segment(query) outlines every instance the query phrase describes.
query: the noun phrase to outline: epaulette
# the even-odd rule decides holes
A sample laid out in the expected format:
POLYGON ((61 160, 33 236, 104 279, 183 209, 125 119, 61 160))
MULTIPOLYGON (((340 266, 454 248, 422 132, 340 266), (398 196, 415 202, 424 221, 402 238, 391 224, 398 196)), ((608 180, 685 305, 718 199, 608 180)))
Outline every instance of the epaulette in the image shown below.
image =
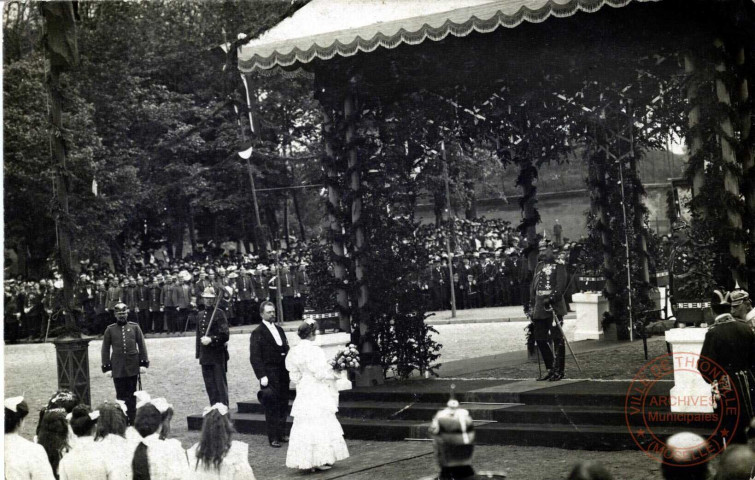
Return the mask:
POLYGON ((108 325, 107 329, 108 328, 112 326, 117 325, 117 323, 115 322, 114 323, 110 323, 112 324, 108 325))
POLYGON ((127 321, 128 324, 138 325, 138 323, 136 322, 131 321, 127 321))

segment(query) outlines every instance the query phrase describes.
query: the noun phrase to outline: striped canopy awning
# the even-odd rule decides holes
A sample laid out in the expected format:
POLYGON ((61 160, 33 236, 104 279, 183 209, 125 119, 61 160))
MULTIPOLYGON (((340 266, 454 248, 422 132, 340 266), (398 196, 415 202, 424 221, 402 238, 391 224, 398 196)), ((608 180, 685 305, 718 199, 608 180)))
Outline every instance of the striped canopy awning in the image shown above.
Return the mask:
POLYGON ((239 69, 244 72, 303 64, 319 59, 328 60, 337 55, 346 57, 362 52, 370 52, 380 47, 391 49, 403 44, 416 45, 426 40, 439 41, 450 35, 462 37, 474 32, 488 33, 502 27, 512 28, 525 21, 537 23, 552 17, 567 17, 581 11, 594 12, 605 6, 622 7, 632 2, 645 2, 661 0, 313 0, 259 37, 240 47, 238 53, 239 69))

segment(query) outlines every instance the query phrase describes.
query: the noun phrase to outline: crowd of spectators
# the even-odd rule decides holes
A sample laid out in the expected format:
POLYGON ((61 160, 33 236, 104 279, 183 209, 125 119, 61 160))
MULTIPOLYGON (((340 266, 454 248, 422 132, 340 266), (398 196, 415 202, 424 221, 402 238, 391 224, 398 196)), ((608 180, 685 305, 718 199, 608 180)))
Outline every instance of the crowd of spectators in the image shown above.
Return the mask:
MULTIPOLYGON (((218 249, 203 248, 188 256, 171 261, 168 256, 150 254, 145 261, 132 256, 122 272, 117 274, 110 266, 84 261, 74 287, 73 314, 80 329, 87 334, 101 335, 107 325, 113 322, 113 307, 121 301, 129 307, 129 320, 139 323, 145 333, 177 334, 192 326, 194 315, 202 305, 201 294, 208 285, 217 291, 226 290, 227 312, 231 326, 259 323, 258 305, 263 300, 276 301, 279 291, 284 321, 301 320, 311 285, 312 242, 300 242, 290 251, 273 252, 264 259, 256 255, 218 249)), ((450 230, 447 226, 423 225, 416 230, 416 237, 430 254, 418 277, 419 289, 426 295, 430 311, 451 309, 451 276, 448 268, 449 252, 452 259, 454 289, 457 309, 466 309, 522 304, 526 295, 528 268, 522 256, 527 243, 507 221, 482 219, 476 221, 456 220, 450 230)), ((30 280, 7 278, 5 284, 5 340, 10 341, 44 339, 57 333, 63 325, 63 279, 54 271, 48 278, 30 280)), ((560 262, 566 263, 575 244, 559 237, 560 242, 552 242, 560 262)))

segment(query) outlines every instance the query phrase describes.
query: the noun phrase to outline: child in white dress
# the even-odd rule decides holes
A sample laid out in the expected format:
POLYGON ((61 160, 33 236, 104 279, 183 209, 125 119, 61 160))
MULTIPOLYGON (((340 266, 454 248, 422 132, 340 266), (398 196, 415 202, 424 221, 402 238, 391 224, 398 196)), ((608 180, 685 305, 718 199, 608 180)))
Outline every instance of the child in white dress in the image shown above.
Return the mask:
POLYGON ((79 404, 68 416, 69 424, 77 439, 70 450, 60 462, 58 469, 59 480, 87 480, 93 478, 107 478, 105 472, 104 459, 95 452, 93 436, 99 415, 98 411, 92 412, 85 404, 79 404))
POLYGON ((297 393, 292 408, 291 415, 294 419, 291 430, 286 460, 286 466, 290 468, 325 470, 330 468, 336 461, 348 458, 349 454, 343 435, 343 431, 336 417, 338 406, 338 393, 335 383, 338 376, 327 362, 324 351, 314 343, 317 331, 317 324, 312 320, 302 322, 297 332, 302 341, 288 352, 285 363, 291 379, 296 385, 297 393))
POLYGON ((5 424, 4 447, 4 479, 9 480, 53 480, 54 476, 44 448, 22 437, 19 433, 23 427, 24 421, 29 412, 28 406, 22 397, 14 397, 4 400, 4 420, 5 424))
POLYGON ((98 477, 110 480, 132 480, 131 455, 137 443, 129 443, 125 436, 127 425, 126 405, 122 400, 113 402, 105 402, 96 407, 99 414, 96 427, 94 441, 92 449, 95 455, 103 460, 104 476, 98 477))
POLYGON ((190 473, 187 478, 194 480, 255 480, 252 468, 248 461, 248 454, 249 448, 246 443, 238 441, 232 441, 233 428, 228 417, 228 407, 221 403, 217 403, 211 407, 205 407, 201 440, 187 451, 190 473))
POLYGON ((186 453, 177 440, 160 440, 159 431, 163 423, 163 416, 156 406, 151 403, 147 403, 137 409, 134 425, 136 430, 142 437, 134 452, 132 464, 133 480, 182 480, 187 478, 189 473, 186 453))

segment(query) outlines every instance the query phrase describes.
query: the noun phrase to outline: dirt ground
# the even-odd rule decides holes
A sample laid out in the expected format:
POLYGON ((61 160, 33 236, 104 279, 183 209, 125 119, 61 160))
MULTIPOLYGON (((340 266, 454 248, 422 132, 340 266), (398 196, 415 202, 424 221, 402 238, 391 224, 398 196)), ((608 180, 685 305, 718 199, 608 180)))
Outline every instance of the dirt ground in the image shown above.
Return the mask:
MULTIPOLYGON (((633 379, 646 362, 641 340, 630 343, 622 343, 613 348, 575 354, 582 370, 581 373, 567 348, 566 354, 565 369, 566 378, 581 379, 633 379)), ((466 378, 512 378, 521 379, 536 378, 539 372, 537 360, 522 364, 503 366, 497 368, 461 375, 466 378)), ((667 354, 666 343, 663 337, 659 336, 648 339, 648 359, 667 354)))
MULTIPOLYGON (((347 441, 352 456, 328 472, 307 474, 284 468, 286 449, 271 449, 264 436, 238 435, 237 439, 247 442, 250 448, 249 458, 258 479, 336 478, 363 479, 415 479, 429 475, 437 470, 431 443, 414 441, 395 442, 347 441)), ((616 479, 639 480, 660 478, 659 465, 639 451, 601 452, 532 447, 498 446, 477 446, 474 462, 478 470, 506 471, 509 479, 546 480, 564 478, 579 460, 597 460, 607 465, 616 479)), ((200 412, 207 399, 198 365, 194 358, 194 338, 163 338, 148 339, 151 362, 150 372, 143 379, 144 388, 154 396, 165 396, 174 406, 176 412, 171 432, 188 448, 199 439, 199 432, 188 432, 185 418, 187 414, 200 412)), ((52 344, 7 345, 4 352, 5 396, 23 394, 33 411, 21 434, 31 439, 36 427, 36 413, 54 391, 56 383, 55 350, 52 344)), ((580 354, 579 359, 585 375, 595 378, 630 378, 644 360, 641 344, 620 344, 613 349, 580 354)), ((248 335, 232 335, 230 345, 229 383, 231 402, 254 398, 258 386, 253 380, 248 358, 248 335)), ((95 405, 114 396, 112 380, 101 374, 99 354, 101 341, 93 341, 89 347, 92 400, 95 405)), ((537 363, 531 363, 474 373, 470 377, 495 377, 532 378, 537 372, 537 363)), ((478 344, 447 341, 449 357, 463 358, 471 351, 482 352, 478 344)), ((450 325, 440 329, 446 340, 457 339, 457 330, 468 325, 450 325)), ((651 356, 665 353, 665 343, 660 338, 650 340, 651 356)), ((573 378, 578 376, 573 361, 567 361, 567 374, 573 378)), ((521 325, 509 325, 493 330, 520 329, 521 325)), ((480 336, 487 329, 479 326, 480 336)))

